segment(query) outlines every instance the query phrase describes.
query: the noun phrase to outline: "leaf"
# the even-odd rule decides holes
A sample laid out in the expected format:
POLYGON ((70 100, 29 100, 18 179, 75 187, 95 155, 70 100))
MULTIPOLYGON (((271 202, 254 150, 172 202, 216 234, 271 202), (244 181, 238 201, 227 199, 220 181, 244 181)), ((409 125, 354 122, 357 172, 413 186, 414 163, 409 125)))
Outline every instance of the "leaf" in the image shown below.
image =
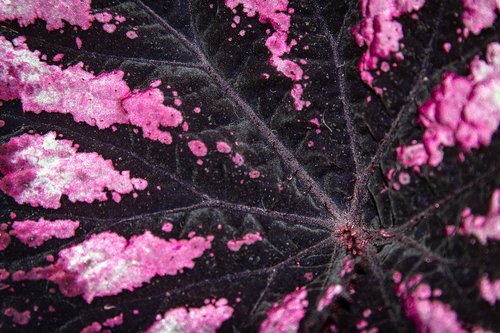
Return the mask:
MULTIPOLYGON (((0 85, 1 109, 0 148, 19 138, 58 134, 53 142, 72 142, 78 154, 90 154, 107 166, 105 174, 121 174, 128 181, 147 180, 147 188, 128 186, 126 191, 103 185, 92 200, 71 200, 63 190, 59 196, 61 206, 30 205, 36 198, 20 201, 6 191, 0 192, 0 292, 2 296, 0 326, 7 331, 143 331, 169 325, 181 331, 199 330, 204 318, 211 322, 202 329, 225 332, 253 332, 265 327, 297 327, 303 332, 350 331, 422 331, 416 315, 408 313, 408 302, 420 284, 441 292, 434 306, 454 310, 461 328, 498 330, 500 323, 494 307, 481 297, 480 283, 485 275, 493 282, 500 278, 498 241, 482 244, 464 234, 447 235, 446 226, 460 226, 462 209, 469 207, 475 216, 486 215, 491 195, 500 185, 497 175, 500 152, 498 132, 494 134, 491 143, 467 153, 463 162, 458 160, 459 147, 444 148, 444 161, 438 167, 422 166, 418 174, 400 164, 395 155, 396 148, 421 139, 425 129, 417 123, 420 105, 430 98, 445 71, 467 76, 472 58, 484 55, 487 45, 500 39, 498 23, 458 42, 456 30, 463 27, 461 1, 428 1, 417 11, 392 18, 402 26, 402 61, 390 56, 391 69, 375 76, 374 87, 385 88, 381 95, 362 81, 357 65, 367 48, 357 46, 350 30, 364 19, 356 1, 283 1, 284 10, 253 14, 238 1, 188 0, 184 1, 109 0, 92 2, 88 16, 63 23, 44 17, 30 23, 3 18, 0 31, 9 43, 24 35, 29 65, 51 73, 21 79, 3 65, 13 61, 6 56, 0 64, 3 77, 24 82, 23 96, 11 95, 12 85, 0 85), (50 233, 31 239, 11 233, 15 221, 78 221, 74 237, 60 237, 50 233), (68 292, 67 287, 78 281, 112 284, 132 273, 129 281, 106 290, 68 292), (62 104, 41 107, 32 95, 58 84, 62 104), (89 110, 117 116, 107 123, 79 116, 89 110), (89 280, 87 274, 101 268, 105 278, 89 280), (278 13, 290 17, 290 28, 285 28, 278 13), (176 245, 185 251, 182 260, 176 261, 176 245), (288 321, 276 319, 281 310, 289 313, 288 321), (280 36, 271 47, 266 42, 275 33, 280 36), (167 256, 175 269, 163 271, 167 256), (409 286, 408 293, 395 292, 401 285, 409 286), (175 322, 193 317, 191 326, 175 322), (452 43, 450 53, 442 49, 446 42, 452 43), (402 280, 396 283, 393 279, 397 271, 402 280), (298 80, 297 65, 304 73, 298 80)), ((83 181, 82 192, 94 193, 93 183, 83 181)), ((24 172, 25 165, 17 164, 9 172, 24 172)), ((1 157, 0 170, 12 164, 1 157)), ((93 165, 76 170, 92 171, 93 165)), ((263 8, 282 2, 266 2, 263 8)))

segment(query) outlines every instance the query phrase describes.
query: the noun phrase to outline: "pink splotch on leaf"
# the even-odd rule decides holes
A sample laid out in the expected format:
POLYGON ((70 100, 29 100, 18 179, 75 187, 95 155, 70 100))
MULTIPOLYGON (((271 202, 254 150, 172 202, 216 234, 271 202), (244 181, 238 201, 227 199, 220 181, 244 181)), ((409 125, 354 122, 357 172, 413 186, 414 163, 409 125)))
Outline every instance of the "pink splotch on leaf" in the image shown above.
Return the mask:
POLYGON ((114 18, 115 19, 117 23, 122 23, 126 22, 127 18, 122 15, 115 15, 114 18))
POLYGON ((317 305, 317 309, 318 311, 322 311, 327 307, 330 305, 334 298, 341 294, 343 290, 342 286, 337 284, 333 284, 329 286, 328 287, 325 292, 320 299, 317 305))
POLYGON ((228 154, 230 153, 232 149, 230 145, 225 142, 221 141, 217 141, 216 143, 216 147, 217 151, 224 154, 228 154))
POLYGON ((304 107, 308 105, 309 103, 308 101, 302 100, 303 90, 303 88, 301 84, 294 84, 292 89, 291 91, 291 95, 294 100, 294 105, 296 110, 301 111, 304 107))
POLYGON ((493 134, 497 129, 500 122, 500 73, 500 43, 490 43, 487 48, 485 61, 476 56, 470 65, 470 75, 465 78, 454 73, 445 73, 442 81, 434 90, 431 98, 424 103, 419 109, 419 120, 425 130, 421 143, 399 147, 397 151, 398 158, 404 166, 418 166, 426 164, 436 167, 443 159, 443 147, 450 147, 458 145, 464 153, 490 144, 493 134))
POLYGON ((28 245, 30 247, 34 247, 42 245, 43 243, 52 238, 63 239, 71 238, 75 235, 75 231, 79 226, 79 222, 71 220, 61 220, 49 221, 41 218, 37 221, 32 220, 18 221, 14 222, 10 234, 14 236, 24 244, 28 245))
POLYGON ((208 151, 206 146, 204 142, 199 140, 193 140, 188 142, 188 146, 192 153, 197 157, 201 157, 206 156, 208 151))
POLYGON ((475 217, 467 207, 462 213, 463 220, 458 229, 459 234, 473 236, 477 238, 481 244, 485 245, 488 240, 500 241, 500 189, 498 189, 493 192, 490 202, 489 210, 486 216, 476 215, 475 217))
POLYGON ((173 229, 173 224, 169 222, 164 222, 162 226, 162 231, 167 232, 165 233, 170 233, 173 229))
POLYGON ((187 333, 215 333, 227 319, 231 317, 233 313, 233 308, 229 306, 227 300, 222 298, 211 304, 206 305, 199 308, 191 308, 179 307, 166 311, 162 318, 152 325, 145 333, 180 332, 187 333))
POLYGON ((149 282, 155 276, 175 275, 185 268, 193 268, 195 264, 193 260, 202 256, 205 251, 211 248, 212 236, 203 237, 197 236, 187 240, 178 240, 174 239, 166 240, 155 236, 147 230, 144 234, 131 237, 129 240, 115 233, 107 232, 93 235, 83 242, 60 251, 59 258, 55 264, 45 267, 36 267, 27 272, 18 271, 13 274, 13 280, 36 280, 45 279, 58 284, 63 295, 70 297, 81 295, 89 304, 96 297, 116 295, 125 290, 131 291, 145 283, 149 282))
MULTIPOLYGON (((234 10, 239 5, 243 5, 243 12, 249 17, 253 17, 258 14, 260 23, 270 23, 275 31, 266 40, 265 45, 271 53, 270 60, 270 64, 279 72, 293 81, 301 81, 303 78, 303 71, 299 64, 295 61, 283 58, 283 56, 290 53, 293 46, 297 45, 297 41, 293 39, 288 43, 292 10, 291 12, 288 7, 289 3, 288 0, 278 0, 274 1, 262 0, 225 0, 225 5, 229 8, 234 10)), ((308 102, 301 99, 303 91, 303 86, 299 83, 295 83, 291 91, 295 109, 301 111, 303 107, 308 105, 308 102)))
POLYGON ((251 170, 249 173, 249 178, 252 179, 258 179, 260 176, 261 175, 259 170, 251 170))
POLYGON ((496 301, 500 299, 500 279, 492 281, 490 281, 487 275, 483 275, 480 281, 480 285, 479 285, 481 297, 486 301, 492 306, 494 306, 496 302, 496 301))
POLYGON ((154 80, 154 81, 150 83, 150 87, 152 88, 156 88, 160 86, 161 86, 162 82, 161 80, 154 80))
POLYGON ((82 62, 62 70, 59 66, 48 65, 39 59, 40 53, 30 51, 24 42, 17 43, 14 47, 11 42, 0 36, 0 52, 3 56, 0 60, 0 100, 21 99, 23 110, 38 113, 45 112, 71 114, 76 122, 84 122, 92 126, 96 126, 100 129, 105 129, 117 124, 128 124, 142 128, 144 137, 167 144, 172 143, 172 134, 161 127, 178 127, 182 122, 183 118, 181 112, 175 108, 163 105, 164 97, 160 89, 152 88, 140 92, 132 92, 127 83, 123 80, 124 72, 119 70, 103 73, 97 76, 90 72, 84 71, 82 62))
POLYGON ((55 62, 59 62, 64 56, 64 54, 60 53, 59 53, 55 55, 52 60, 55 62))
POLYGON ((105 190, 122 195, 137 190, 143 190, 148 185, 145 180, 138 178, 131 178, 129 171, 116 172, 111 160, 106 160, 100 155, 96 153, 83 153, 77 152, 78 146, 69 140, 57 140, 55 132, 49 132, 45 135, 33 134, 25 134, 11 139, 6 143, 0 146, 0 173, 4 176, 0 181, 0 190, 12 197, 20 204, 29 204, 35 207, 53 208, 57 210, 61 205, 61 196, 66 195, 71 202, 82 202, 91 203, 95 200, 102 201, 108 200, 105 190))
POLYGON ((126 113, 128 113, 128 119, 130 123, 143 129, 143 135, 152 140, 156 140, 168 144, 172 143, 172 138, 170 133, 166 131, 162 131, 160 127, 177 127, 182 123, 183 119, 182 114, 177 109, 163 104, 164 96, 160 90, 155 88, 151 88, 141 92, 134 93, 122 99, 122 105, 126 113))
POLYGON ((2 251, 6 249, 9 245, 11 242, 11 238, 8 232, 4 231, 5 230, 0 230, 0 251, 2 251))
POLYGON ((307 292, 305 288, 301 288, 285 296, 281 303, 276 303, 268 310, 266 319, 261 323, 259 333, 294 333, 298 332, 300 322, 305 314, 305 310, 308 305, 307 296, 307 292))
MULTIPOLYGON (((364 319, 357 321, 356 326, 356 328, 360 331, 361 331, 366 328, 367 328, 368 324, 369 323, 365 320, 364 319)), ((366 331, 363 331, 363 333, 364 332, 366 331)))
POLYGON ((447 42, 445 43, 444 43, 442 47, 443 47, 443 50, 447 53, 449 53, 450 52, 452 47, 451 43, 447 42))
POLYGON ((243 156, 241 154, 237 153, 236 152, 232 158, 233 163, 238 167, 243 165, 245 160, 243 156))
POLYGON ((103 26, 103 30, 108 33, 114 33, 112 32, 116 31, 117 27, 115 24, 105 23, 103 26))
MULTIPOLYGON (((83 44, 83 42, 81 38, 77 37, 75 37, 75 43, 77 47, 78 51, 79 50, 82 48, 83 44)), ((44 60, 43 57, 42 55, 42 58, 41 56, 42 60, 44 60)))
POLYGON ((401 185, 407 185, 411 182, 411 178, 409 174, 406 172, 401 172, 398 177, 398 180, 401 185))
POLYGON ((0 268, 0 281, 6 280, 10 275, 9 271, 3 268, 0 268))
POLYGON ((20 26, 26 26, 35 23, 36 18, 46 21, 46 29, 51 30, 58 29, 64 27, 65 21, 72 25, 78 26, 85 30, 90 27, 94 17, 91 13, 91 0, 4 0, 0 0, 0 21, 13 20, 17 20, 20 26))
POLYGON ((262 240, 262 235, 258 232, 254 233, 248 233, 243 236, 242 239, 231 240, 227 242, 227 246, 230 250, 235 252, 240 250, 243 245, 250 245, 258 241, 262 240))
POLYGON ((28 310, 22 311, 22 312, 17 310, 17 309, 11 307, 4 309, 4 315, 8 317, 11 317, 13 322, 16 324, 21 325, 26 325, 30 322, 31 316, 31 312, 28 310))
POLYGON ((132 30, 126 32, 126 36, 127 38, 132 40, 137 38, 139 37, 137 33, 138 32, 136 32, 132 30))
POLYGON ((114 327, 119 326, 123 324, 123 313, 122 313, 118 315, 117 316, 106 319, 103 323, 103 326, 108 327, 114 327))
POLYGON ((102 326, 101 324, 97 322, 94 322, 89 325, 88 325, 81 330, 80 333, 97 333, 101 332, 102 326))
POLYGON ((355 40, 359 47, 367 46, 367 50, 361 57, 358 67, 363 81, 375 90, 378 94, 382 94, 382 89, 373 87, 373 77, 370 71, 377 69, 379 65, 379 60, 387 60, 400 51, 400 41, 403 37, 403 30, 401 24, 395 20, 403 15, 419 10, 425 4, 425 0, 359 0, 360 7, 363 19, 361 23, 355 26, 352 31, 355 40))
POLYGON ((438 300, 433 299, 433 292, 429 285, 420 282, 420 276, 416 278, 413 278, 408 281, 400 284, 396 284, 396 294, 403 299, 403 308, 407 317, 414 322, 419 333, 440 333, 444 332, 463 333, 467 332, 457 317, 456 313, 449 305, 438 300))
POLYGON ((107 12, 102 12, 94 14, 95 19, 99 22, 102 23, 108 23, 113 19, 113 15, 111 13, 107 12))
POLYGON ((462 0, 463 12, 462 21, 465 27, 466 28, 476 35, 480 33, 483 29, 491 27, 494 23, 496 18, 495 10, 500 10, 500 1, 496 0, 462 0))
POLYGON ((418 166, 425 165, 428 161, 428 155, 425 149, 425 144, 419 143, 408 146, 401 146, 397 148, 396 153, 399 160, 403 165, 408 166, 418 166))

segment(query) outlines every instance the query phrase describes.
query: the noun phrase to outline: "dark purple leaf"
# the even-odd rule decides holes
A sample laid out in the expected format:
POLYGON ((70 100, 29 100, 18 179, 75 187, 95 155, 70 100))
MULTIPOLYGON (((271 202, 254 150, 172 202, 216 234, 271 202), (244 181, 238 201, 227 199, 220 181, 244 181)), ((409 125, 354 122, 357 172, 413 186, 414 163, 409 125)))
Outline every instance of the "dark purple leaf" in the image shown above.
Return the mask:
MULTIPOLYGON (((1 201, 0 248, 1 330, 12 332, 145 331, 156 332, 178 320, 177 331, 268 332, 330 332, 418 331, 499 330, 498 302, 500 283, 498 224, 499 153, 498 105, 484 104, 494 110, 483 117, 491 127, 490 140, 465 151, 461 140, 437 148, 445 153, 440 163, 407 163, 396 151, 425 140, 424 133, 444 122, 438 119, 427 125, 418 122, 421 106, 432 97, 447 71, 466 78, 475 55, 485 60, 487 46, 500 39, 498 22, 485 15, 481 23, 467 0, 465 21, 472 33, 463 35, 462 1, 414 1, 420 5, 379 18, 374 27, 402 25, 402 37, 396 51, 377 57, 377 65, 360 67, 374 79, 360 78, 359 61, 367 50, 366 39, 358 46, 351 30, 368 17, 357 1, 282 1, 283 9, 265 12, 280 1, 261 1, 255 15, 236 1, 186 0, 182 1, 110 0, 93 1, 92 16, 78 16, 85 8, 55 9, 34 22, 22 21, 1 12, 8 2, 0 0, 1 31, 0 98, 4 101, 0 113, 0 197, 1 201), (30 58, 14 66, 13 51, 30 58), (419 311, 426 308, 436 317, 426 320, 419 311), (46 76, 19 76, 35 69, 46 76), (72 25, 57 20, 61 12, 72 25), (53 87, 61 100, 49 93, 53 87)), ((34 6, 42 13, 50 4, 73 3, 53 0, 34 6)))

